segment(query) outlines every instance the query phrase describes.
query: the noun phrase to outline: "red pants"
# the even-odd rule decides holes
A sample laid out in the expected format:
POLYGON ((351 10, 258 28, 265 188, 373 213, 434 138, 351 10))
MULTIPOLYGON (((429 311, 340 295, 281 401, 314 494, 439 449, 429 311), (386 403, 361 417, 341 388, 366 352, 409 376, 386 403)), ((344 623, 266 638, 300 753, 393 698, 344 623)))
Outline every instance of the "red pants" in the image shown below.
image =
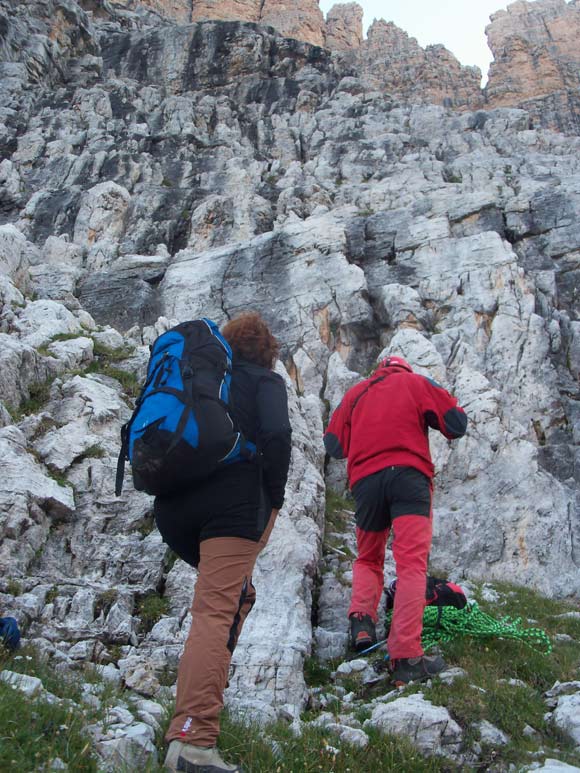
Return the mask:
MULTIPOLYGON (((394 535, 393 552, 396 565, 397 583, 392 623, 387 644, 390 659, 417 657, 424 653, 421 644, 422 622, 425 604, 427 567, 432 538, 432 516, 409 514, 393 518, 392 525, 394 535)), ((386 544, 390 531, 390 526, 381 531, 366 531, 356 527, 358 556, 354 563, 351 606, 348 614, 359 613, 368 614, 376 623, 378 607, 384 586, 384 561, 386 544)))

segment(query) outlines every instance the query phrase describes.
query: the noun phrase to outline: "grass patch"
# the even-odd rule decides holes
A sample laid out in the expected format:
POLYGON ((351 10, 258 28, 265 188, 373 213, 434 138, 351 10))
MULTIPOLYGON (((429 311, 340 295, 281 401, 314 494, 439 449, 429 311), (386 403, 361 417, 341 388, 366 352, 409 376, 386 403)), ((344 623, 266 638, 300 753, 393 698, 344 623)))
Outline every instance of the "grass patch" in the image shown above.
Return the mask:
POLYGON ((313 657, 309 657, 305 659, 304 666, 304 676, 306 684, 311 687, 326 685, 330 683, 330 676, 332 668, 313 657))
POLYGON ((52 378, 47 381, 29 386, 28 390, 29 396, 26 400, 22 401, 17 408, 11 408, 7 406, 10 414, 15 423, 19 421, 25 416, 40 412, 42 408, 50 400, 50 390, 54 379, 52 378))
POLYGON ((143 517, 135 527, 137 532, 144 538, 153 532, 156 528, 156 524, 155 519, 153 513, 148 513, 143 517))
POLYGON ((555 756, 574 765, 580 764, 580 755, 571 741, 545 719, 547 708, 543 695, 558 680, 562 682, 577 679, 580 662, 580 620, 558 617, 579 607, 563 601, 545 599, 530 589, 502 583, 493 583, 501 599, 498 603, 485 602, 480 591, 474 594, 483 611, 497 619, 507 616, 521 617, 525 627, 528 619, 535 621, 527 625, 543 629, 551 636, 565 632, 577 639, 572 642, 554 642, 551 655, 544 655, 515 640, 460 638, 441 646, 448 664, 464 669, 468 675, 447 686, 435 679, 431 687, 423 688, 425 698, 437 705, 445 706, 465 731, 467 740, 475 733, 471 724, 486 719, 505 733, 511 741, 505 746, 484 750, 483 766, 486 761, 501 766, 530 764, 529 753, 544 748, 558 750, 555 756), (523 733, 527 724, 537 731, 537 736, 531 738, 523 733), (509 680, 520 680, 523 684, 509 684, 509 680))
POLYGON ((137 598, 136 614, 141 620, 141 624, 144 632, 149 632, 160 619, 168 613, 169 607, 169 600, 153 592, 137 598))
POLYGON ((246 770, 256 773, 337 773, 349 773, 353 771, 369 771, 417 773, 436 773, 460 769, 451 763, 435 759, 425 759, 413 747, 411 742, 401 738, 396 738, 369 731, 370 743, 364 750, 341 743, 336 735, 319 728, 305 728, 301 737, 296 737, 286 724, 279 723, 268 727, 266 738, 262 728, 241 726, 225 713, 222 717, 220 737, 218 743, 225 760, 238 762, 246 770), (340 747, 337 755, 334 750, 340 747))
POLYGON ((74 489, 73 484, 68 480, 64 474, 53 470, 47 466, 46 471, 47 475, 56 482, 59 486, 64 487, 68 487, 74 489))
POLYGON ((101 446, 97 444, 93 444, 84 451, 81 458, 85 459, 96 458, 102 458, 106 456, 106 452, 101 446))
POLYGON ((87 374, 98 374, 107 376, 116 380, 120 383, 125 393, 134 399, 138 396, 141 386, 140 382, 135 374, 115 367, 105 360, 95 359, 89 366, 85 372, 87 374))
POLYGON ((6 592, 13 596, 18 596, 22 593, 22 589, 20 585, 17 581, 13 579, 9 579, 6 586, 6 592))
MULTIPOLYGON (((108 710, 126 699, 124 691, 103 681, 92 668, 73 676, 55 670, 50 662, 42 657, 31 647, 22 647, 15 656, 0 650, 0 668, 40 678, 45 690, 62 699, 63 703, 48 702, 41 694, 30 697, 0 681, 0 731, 3 771, 49 771, 53 762, 58 758, 67 765, 67 769, 76 773, 99 773, 104 769, 94 750, 92 740, 86 729, 89 724, 106 721, 108 710), (100 685, 98 692, 99 706, 82 704, 82 685, 88 682, 100 685)), ((154 756, 142 769, 148 773, 156 773, 163 768, 154 756)), ((159 733, 158 746, 163 744, 159 733)))
POLYGON ((66 762, 70 770, 88 773, 99 770, 90 742, 87 737, 84 717, 76 708, 54 705, 39 699, 31 700, 4 683, 0 683, 0 727, 2 727, 2 758, 7 770, 17 770, 28 771, 50 769, 52 763, 58 758, 66 762))
POLYGON ((108 589, 108 590, 101 592, 98 596, 96 600, 94 612, 95 618, 99 617, 102 613, 105 618, 116 601, 117 601, 118 595, 117 590, 113 589, 108 589))
POLYGON ((348 527, 349 513, 355 510, 355 504, 354 500, 350 495, 345 497, 339 495, 330 489, 326 489, 326 507, 325 512, 326 524, 331 526, 333 531, 345 531, 348 527))
POLYGON ((49 591, 47 593, 45 599, 45 604, 49 604, 54 602, 58 596, 58 589, 56 585, 53 585, 49 591))
POLYGON ((116 349, 110 348, 99 342, 93 338, 93 353, 95 357, 104 359, 110 363, 119 362, 125 360, 133 354, 134 349, 126 346, 116 349))

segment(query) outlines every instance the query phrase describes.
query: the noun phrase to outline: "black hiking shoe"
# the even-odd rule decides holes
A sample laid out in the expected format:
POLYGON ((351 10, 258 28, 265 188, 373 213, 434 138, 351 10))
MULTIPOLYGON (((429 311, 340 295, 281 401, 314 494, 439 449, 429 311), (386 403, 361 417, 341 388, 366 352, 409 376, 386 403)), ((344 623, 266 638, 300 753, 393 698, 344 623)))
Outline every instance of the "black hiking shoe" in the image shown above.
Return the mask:
POLYGON ((356 652, 360 652, 374 645, 377 641, 376 630, 375 625, 371 617, 362 613, 354 613, 349 617, 350 623, 350 630, 351 646, 356 652))
POLYGON ((413 658, 401 658, 391 661, 389 668, 391 675, 391 679, 397 687, 403 686, 415 681, 424 681, 438 674, 446 669, 446 664, 442 657, 438 655, 430 656, 424 656, 413 658))

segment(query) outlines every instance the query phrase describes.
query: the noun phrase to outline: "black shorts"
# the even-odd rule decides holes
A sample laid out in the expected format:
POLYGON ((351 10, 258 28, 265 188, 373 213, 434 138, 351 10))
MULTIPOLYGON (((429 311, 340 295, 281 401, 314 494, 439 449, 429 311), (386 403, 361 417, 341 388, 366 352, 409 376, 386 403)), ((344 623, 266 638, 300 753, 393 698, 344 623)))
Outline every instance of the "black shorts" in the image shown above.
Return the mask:
POLYGON ((264 488, 260 491, 260 478, 257 466, 249 462, 238 462, 227 467, 201 482, 193 489, 170 496, 156 497, 154 504, 156 524, 165 543, 183 560, 196 567, 199 560, 199 542, 216 537, 239 537, 258 542, 269 519, 271 508, 270 499, 264 488))
POLYGON ((390 466, 357 481, 352 490, 356 503, 356 526, 365 531, 378 532, 390 527, 393 519, 403 515, 417 515, 429 517, 431 513, 432 491, 430 479, 418 470, 407 466, 390 466))

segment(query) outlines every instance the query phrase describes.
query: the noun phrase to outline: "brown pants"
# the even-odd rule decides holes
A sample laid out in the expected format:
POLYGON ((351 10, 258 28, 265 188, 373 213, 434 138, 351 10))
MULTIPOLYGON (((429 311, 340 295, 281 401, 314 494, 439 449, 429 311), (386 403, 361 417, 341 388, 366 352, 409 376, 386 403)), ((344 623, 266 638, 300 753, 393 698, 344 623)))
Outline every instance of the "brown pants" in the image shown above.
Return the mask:
POLYGON ((223 705, 223 696, 232 655, 245 620, 255 601, 256 595, 251 576, 257 556, 266 544, 275 522, 277 511, 273 511, 268 524, 259 542, 235 537, 210 538, 201 542, 197 581, 191 610, 192 623, 178 669, 176 708, 166 736, 167 742, 176 739, 199 746, 214 746, 219 732, 219 715, 223 705))

